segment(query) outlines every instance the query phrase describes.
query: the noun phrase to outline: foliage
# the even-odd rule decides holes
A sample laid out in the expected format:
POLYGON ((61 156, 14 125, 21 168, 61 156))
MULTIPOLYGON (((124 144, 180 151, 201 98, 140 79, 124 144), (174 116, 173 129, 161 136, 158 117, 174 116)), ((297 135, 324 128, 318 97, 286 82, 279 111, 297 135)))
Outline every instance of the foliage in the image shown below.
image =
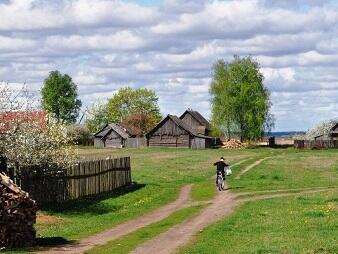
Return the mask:
POLYGON ((333 120, 329 120, 323 121, 317 124, 311 129, 308 131, 307 132, 305 136, 305 139, 312 140, 316 137, 322 135, 324 139, 330 139, 330 132, 331 130, 338 121, 338 119, 335 120, 331 119, 333 120))
POLYGON ((11 89, 8 84, 1 84, 0 89, 0 116, 1 120, 0 127, 0 153, 7 158, 7 162, 19 166, 57 164, 61 166, 67 165, 75 160, 75 153, 72 144, 72 140, 67 134, 65 125, 51 121, 47 122, 47 116, 32 105, 35 105, 33 97, 29 96, 25 87, 18 90, 11 89))
POLYGON ((108 114, 108 110, 106 104, 98 104, 89 109, 88 112, 89 117, 86 119, 85 124, 85 125, 91 133, 95 133, 99 130, 104 126, 110 122, 108 114))
POLYGON ((137 136, 142 136, 144 135, 152 129, 156 124, 156 123, 152 117, 147 113, 142 112, 139 112, 135 113, 131 113, 124 118, 122 122, 122 125, 131 131, 131 133, 137 136))
POLYGON ((70 76, 66 74, 62 75, 59 71, 51 71, 48 77, 44 80, 44 85, 41 92, 42 94, 42 104, 45 111, 47 112, 59 122, 64 123, 68 123, 75 122, 78 116, 80 108, 82 104, 78 97, 76 84, 72 80, 70 76))
MULTIPOLYGON (((130 125, 136 121, 131 121, 131 118, 135 118, 137 116, 142 116, 142 120, 150 119, 146 121, 147 123, 147 127, 142 129, 148 129, 148 126, 160 121, 162 116, 161 116, 159 107, 158 102, 158 98, 154 91, 145 88, 133 89, 129 87, 126 88, 122 88, 108 100, 107 104, 101 104, 93 107, 89 112, 90 117, 86 121, 86 125, 90 131, 95 132, 102 128, 105 124, 121 122, 126 118, 130 125), (145 118, 145 114, 147 117, 145 118)), ((135 124, 132 128, 139 129, 138 124, 135 124)))
POLYGON ((263 82, 264 78, 260 71, 258 62, 250 57, 246 57, 242 58, 235 56, 232 62, 228 63, 222 60, 217 61, 214 67, 214 72, 211 84, 210 92, 212 99, 212 125, 217 133, 224 133, 229 140, 232 136, 239 135, 242 141, 247 140, 251 141, 261 137, 265 131, 270 131, 273 126, 273 117, 269 112, 271 105, 268 91, 264 86, 263 82))
POLYGON ((71 137, 74 142, 79 145, 88 143, 93 137, 91 133, 87 127, 82 125, 76 124, 71 125, 67 126, 67 135, 71 137))

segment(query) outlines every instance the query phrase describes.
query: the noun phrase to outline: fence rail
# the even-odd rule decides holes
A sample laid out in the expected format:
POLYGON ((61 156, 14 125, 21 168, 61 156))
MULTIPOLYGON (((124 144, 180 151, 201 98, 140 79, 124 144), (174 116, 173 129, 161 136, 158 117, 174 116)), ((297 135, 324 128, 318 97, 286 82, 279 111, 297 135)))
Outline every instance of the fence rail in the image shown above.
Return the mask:
POLYGON ((102 160, 84 161, 65 169, 46 170, 42 168, 34 166, 20 169, 20 176, 15 178, 16 183, 24 190, 28 192, 39 204, 55 202, 63 202, 68 200, 72 200, 87 196, 110 191, 120 187, 125 186, 131 183, 131 176, 130 157, 123 157, 121 158, 114 158, 102 160))

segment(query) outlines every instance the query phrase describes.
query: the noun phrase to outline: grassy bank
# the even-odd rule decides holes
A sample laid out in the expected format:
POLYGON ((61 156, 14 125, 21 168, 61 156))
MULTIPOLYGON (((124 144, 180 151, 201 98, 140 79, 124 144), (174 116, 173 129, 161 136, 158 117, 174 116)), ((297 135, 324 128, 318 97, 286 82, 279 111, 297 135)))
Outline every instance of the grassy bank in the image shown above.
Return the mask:
POLYGON ((327 191, 329 192, 319 194, 303 195, 296 197, 279 198, 275 199, 250 202, 242 206, 231 216, 201 232, 191 244, 179 252, 183 254, 203 253, 228 253, 237 254, 267 253, 271 254, 292 253, 306 254, 313 253, 338 253, 338 191, 327 191))

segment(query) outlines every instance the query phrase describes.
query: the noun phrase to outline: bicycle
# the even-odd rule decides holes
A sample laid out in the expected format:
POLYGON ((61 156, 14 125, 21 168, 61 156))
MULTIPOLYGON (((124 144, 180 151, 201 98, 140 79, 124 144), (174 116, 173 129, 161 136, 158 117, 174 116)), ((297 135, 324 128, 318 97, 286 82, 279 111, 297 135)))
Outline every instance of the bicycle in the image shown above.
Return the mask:
POLYGON ((221 172, 217 172, 217 186, 219 191, 225 190, 224 189, 224 183, 225 185, 223 177, 221 172))

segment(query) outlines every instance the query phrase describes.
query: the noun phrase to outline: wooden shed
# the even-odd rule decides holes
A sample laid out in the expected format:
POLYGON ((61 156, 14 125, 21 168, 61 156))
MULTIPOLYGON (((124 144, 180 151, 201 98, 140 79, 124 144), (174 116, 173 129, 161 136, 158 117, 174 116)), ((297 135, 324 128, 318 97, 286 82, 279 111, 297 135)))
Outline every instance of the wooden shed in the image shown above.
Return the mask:
POLYGON ((193 131, 186 123, 176 116, 168 115, 154 128, 146 135, 147 139, 147 145, 151 147, 171 147, 194 148, 210 148, 217 144, 217 138, 210 137, 203 135, 198 134, 193 131))
POLYGON ((338 121, 333 127, 330 132, 330 135, 332 139, 337 140, 338 140, 338 121))
POLYGON ((185 111, 180 117, 181 120, 194 131, 194 133, 207 136, 211 133, 210 123, 197 111, 196 111, 189 109, 185 111))
POLYGON ((130 133, 128 133, 127 129, 122 127, 121 125, 114 123, 113 123, 105 125, 101 130, 94 134, 94 146, 100 148, 104 147, 119 148, 125 147, 126 143, 126 140, 130 137, 131 137, 130 133))

